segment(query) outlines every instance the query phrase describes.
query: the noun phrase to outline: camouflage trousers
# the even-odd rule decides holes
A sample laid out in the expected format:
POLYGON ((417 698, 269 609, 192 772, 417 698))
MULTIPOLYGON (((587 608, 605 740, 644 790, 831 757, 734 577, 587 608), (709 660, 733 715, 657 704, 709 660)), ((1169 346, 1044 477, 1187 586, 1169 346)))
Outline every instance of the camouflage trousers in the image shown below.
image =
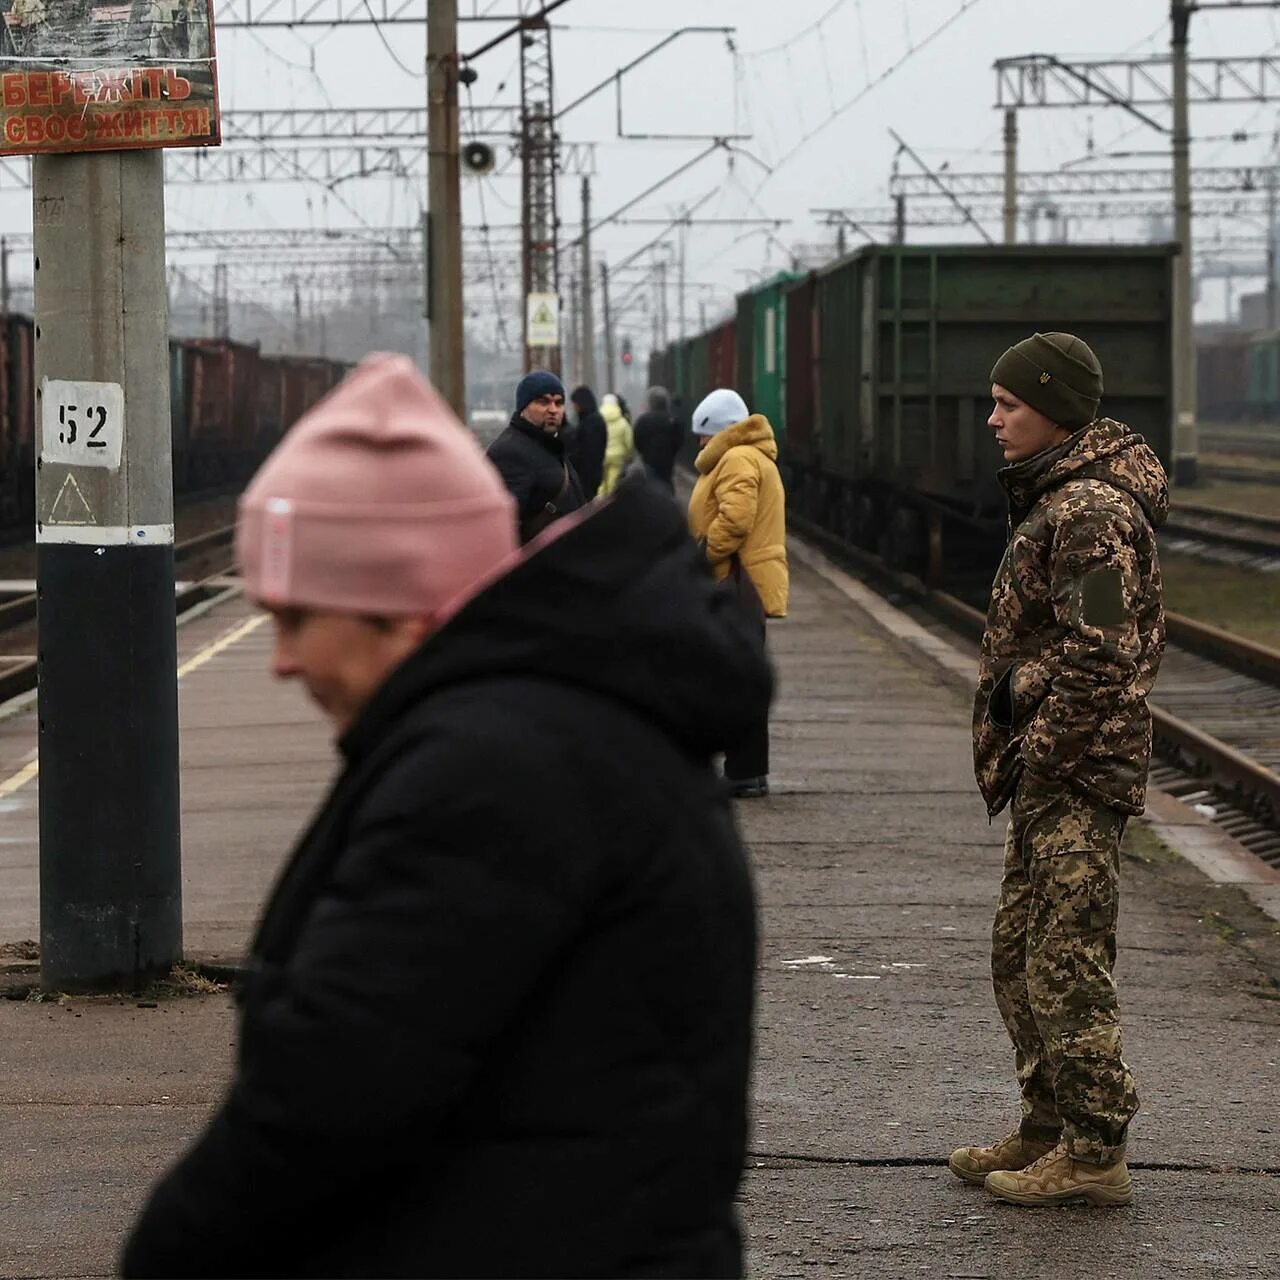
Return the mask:
POLYGON ((1023 1115, 1020 1130, 1028 1140, 1065 1142, 1072 1157, 1099 1165, 1112 1162, 1123 1152, 1128 1126, 1139 1105, 1132 1077, 1123 1059, 1117 995, 1113 977, 1119 895, 1119 847, 1126 820, 1122 813, 1063 787, 1023 775, 1013 802, 999 902, 993 929, 992 973, 997 1005, 1014 1046, 1023 1115))

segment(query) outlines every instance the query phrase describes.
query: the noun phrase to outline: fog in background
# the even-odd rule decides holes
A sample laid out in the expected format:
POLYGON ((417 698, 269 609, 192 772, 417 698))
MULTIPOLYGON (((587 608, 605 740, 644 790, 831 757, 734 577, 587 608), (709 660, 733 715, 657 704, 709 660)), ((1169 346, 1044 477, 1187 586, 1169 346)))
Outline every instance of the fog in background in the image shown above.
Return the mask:
MULTIPOLYGON (((809 211, 834 206, 888 210, 890 172, 918 169, 889 136, 892 127, 940 173, 1000 170, 1002 125, 992 64, 999 57, 1050 52, 1068 60, 1168 53, 1168 0, 1083 0, 1051 5, 1015 0, 750 0, 571 0, 553 14, 556 106, 563 107, 681 26, 732 27, 732 33, 686 34, 622 78, 621 128, 650 140, 622 140, 612 86, 560 119, 564 143, 596 143, 592 201, 597 218, 621 207, 707 148, 712 137, 734 138, 634 207, 630 218, 675 219, 695 204, 701 221, 685 230, 683 306, 674 286, 679 232, 617 275, 618 336, 631 339, 640 369, 652 341, 695 330, 730 313, 735 293, 779 270, 835 256, 837 232, 809 211), (656 253, 668 254, 667 332, 657 331, 656 253), (777 227, 734 225, 739 219, 778 219, 777 227), (662 139, 663 134, 702 135, 707 139, 662 139)), ((422 353, 420 255, 386 255, 387 267, 343 265, 346 247, 288 266, 270 255, 225 257, 233 332, 275 350, 309 349, 352 358, 374 347, 422 353)), ((228 109, 409 106, 425 101, 425 25, 217 32, 222 105, 228 109)), ((417 227, 425 199, 424 178, 382 174, 339 182, 169 184, 167 202, 170 229, 417 227)), ((519 169, 504 141, 495 174, 464 179, 471 373, 513 368, 520 338, 519 169)), ((1020 163, 1025 170, 1092 167, 1167 168, 1169 138, 1118 108, 1021 111, 1020 163)), ((1268 166, 1276 154, 1277 105, 1193 107, 1194 164, 1268 166)), ((1192 21, 1192 56, 1256 55, 1280 50, 1280 11, 1199 12, 1192 21)), ((208 331, 216 253, 174 250, 169 259, 175 333, 208 331)), ((478 79, 463 95, 464 108, 519 103, 518 45, 514 38, 474 61, 478 79)), ((1041 216, 1033 229, 1039 239, 1141 241, 1168 236, 1168 225, 1041 216)), ((1247 270, 1265 257, 1265 228, 1257 218, 1197 219, 1198 245, 1219 244, 1247 270)), ((662 226, 610 224, 595 233, 594 255, 617 265, 655 238, 662 226)), ((1197 319, 1223 321, 1241 293, 1263 287, 1257 276, 1203 284, 1197 319)), ((30 191, 0 182, 0 229, 30 231, 30 191)), ((558 185, 562 243, 578 234, 580 178, 566 175, 558 185)), ((526 0, 460 0, 463 15, 508 15, 541 7, 526 0)), ((978 242, 975 229, 908 229, 911 242, 978 242)), ((462 51, 476 49, 510 23, 462 22, 462 51)), ((20 303, 30 258, 15 254, 9 265, 20 303)), ((575 251, 562 261, 561 291, 578 265, 575 251)), ((888 240, 889 226, 866 226, 872 237, 888 240)), ((866 240, 848 228, 848 249, 866 240)), ((997 219, 985 228, 998 241, 997 219)))

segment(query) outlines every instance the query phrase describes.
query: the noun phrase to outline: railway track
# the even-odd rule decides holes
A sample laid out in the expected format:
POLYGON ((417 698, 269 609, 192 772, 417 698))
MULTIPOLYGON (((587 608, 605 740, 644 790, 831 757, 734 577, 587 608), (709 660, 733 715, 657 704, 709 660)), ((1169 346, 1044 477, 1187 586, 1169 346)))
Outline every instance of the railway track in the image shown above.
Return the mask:
MULTIPOLYGON (((1280 867, 1280 653, 1177 613, 1166 614, 1170 641, 1151 702, 1154 754, 1151 776, 1156 785, 1192 805, 1269 863, 1280 867)), ((877 589, 908 599, 951 631, 977 642, 985 627, 985 613, 959 597, 927 586, 920 579, 888 569, 876 555, 845 545, 817 526, 792 518, 797 530, 835 556, 863 571, 877 589)))
POLYGON ((1217 507, 1178 503, 1172 510, 1161 531, 1164 540, 1172 538, 1209 548, 1219 548, 1231 552, 1234 559, 1280 560, 1280 518, 1236 512, 1217 507))
MULTIPOLYGON (((220 581, 230 564, 230 550, 235 533, 234 525, 216 529, 176 544, 174 548, 175 568, 187 583, 175 594, 176 612, 181 614, 206 601, 222 589, 220 581)), ((31 657, 0 657, 0 702, 29 692, 37 686, 37 660, 31 657)), ((37 595, 33 592, 18 597, 0 606, 0 634, 32 622, 37 616, 37 595)))

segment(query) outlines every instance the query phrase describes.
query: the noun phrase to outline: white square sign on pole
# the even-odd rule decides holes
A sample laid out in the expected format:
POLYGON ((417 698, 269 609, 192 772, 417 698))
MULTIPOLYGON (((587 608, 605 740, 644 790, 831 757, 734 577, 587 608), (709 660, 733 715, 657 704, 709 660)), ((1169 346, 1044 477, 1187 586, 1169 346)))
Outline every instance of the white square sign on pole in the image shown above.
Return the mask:
POLYGON ((530 347, 558 346, 560 341, 560 299, 558 294, 549 292, 532 292, 527 297, 527 342, 530 347))

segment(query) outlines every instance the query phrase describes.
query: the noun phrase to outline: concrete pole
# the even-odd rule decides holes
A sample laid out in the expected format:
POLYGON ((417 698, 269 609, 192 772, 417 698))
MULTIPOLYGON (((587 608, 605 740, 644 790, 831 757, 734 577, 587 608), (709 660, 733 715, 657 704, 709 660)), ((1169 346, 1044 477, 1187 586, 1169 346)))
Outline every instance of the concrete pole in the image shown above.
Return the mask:
POLYGON ((686 293, 687 289, 687 237, 690 224, 687 217, 678 230, 677 286, 678 292, 678 321, 677 340, 683 339, 687 333, 686 293))
POLYGON ((662 255, 657 262, 658 287, 657 332, 659 349, 665 349, 669 342, 668 329, 668 313, 669 309, 668 290, 668 265, 666 257, 662 255))
POLYGON ((41 977, 47 990, 136 989, 182 957, 182 934, 173 526, 163 162, 158 149, 85 155, 35 157, 33 174, 38 462, 36 479, 39 683, 41 977))
POLYGON ((898 245, 906 244, 906 197, 898 194, 895 198, 895 218, 894 243, 898 245))
MULTIPOLYGON (((1277 206, 1276 171, 1273 167, 1268 173, 1267 182, 1267 261, 1266 306, 1268 328, 1274 330, 1280 322, 1277 310, 1277 256, 1276 252, 1277 224, 1277 206)), ((1231 281, 1229 276, 1226 282, 1230 290, 1231 281)), ((1230 320, 1231 310, 1229 304, 1227 315, 1230 320)))
POLYGON ((10 309, 9 254, 6 238, 0 236, 0 314, 8 315, 10 309))
POLYGON ((566 354, 563 371, 563 376, 571 387, 578 384, 580 373, 580 351, 579 308, 580 292, 576 278, 570 273, 567 294, 568 303, 565 342, 562 349, 566 354))
POLYGON ((1005 244, 1014 244, 1017 240, 1018 125, 1016 108, 1009 107, 1005 110, 1004 131, 1004 181, 1003 236, 1005 244))
POLYGON ((582 179, 581 311, 581 374, 583 383, 594 389, 596 385, 595 343, 596 339, 593 306, 593 287, 591 262, 590 215, 591 200, 590 177, 585 174, 582 179))
POLYGON ((602 315, 604 343, 604 368, 602 388, 606 390, 615 385, 615 347, 611 308, 609 274, 607 263, 602 260, 599 265, 602 299, 602 315))
POLYGON ((457 18, 457 0, 432 0, 427 7, 428 154, 429 263, 428 272, 429 376, 434 385, 461 418, 466 413, 463 313, 462 252, 462 222, 460 190, 457 18))
POLYGON ((1198 442, 1193 309, 1194 301, 1192 222, 1187 58, 1191 0, 1171 0, 1172 64, 1174 107, 1172 144, 1175 234, 1180 249, 1174 263, 1172 356, 1173 388, 1173 481, 1176 486, 1194 484, 1198 468, 1198 442))

